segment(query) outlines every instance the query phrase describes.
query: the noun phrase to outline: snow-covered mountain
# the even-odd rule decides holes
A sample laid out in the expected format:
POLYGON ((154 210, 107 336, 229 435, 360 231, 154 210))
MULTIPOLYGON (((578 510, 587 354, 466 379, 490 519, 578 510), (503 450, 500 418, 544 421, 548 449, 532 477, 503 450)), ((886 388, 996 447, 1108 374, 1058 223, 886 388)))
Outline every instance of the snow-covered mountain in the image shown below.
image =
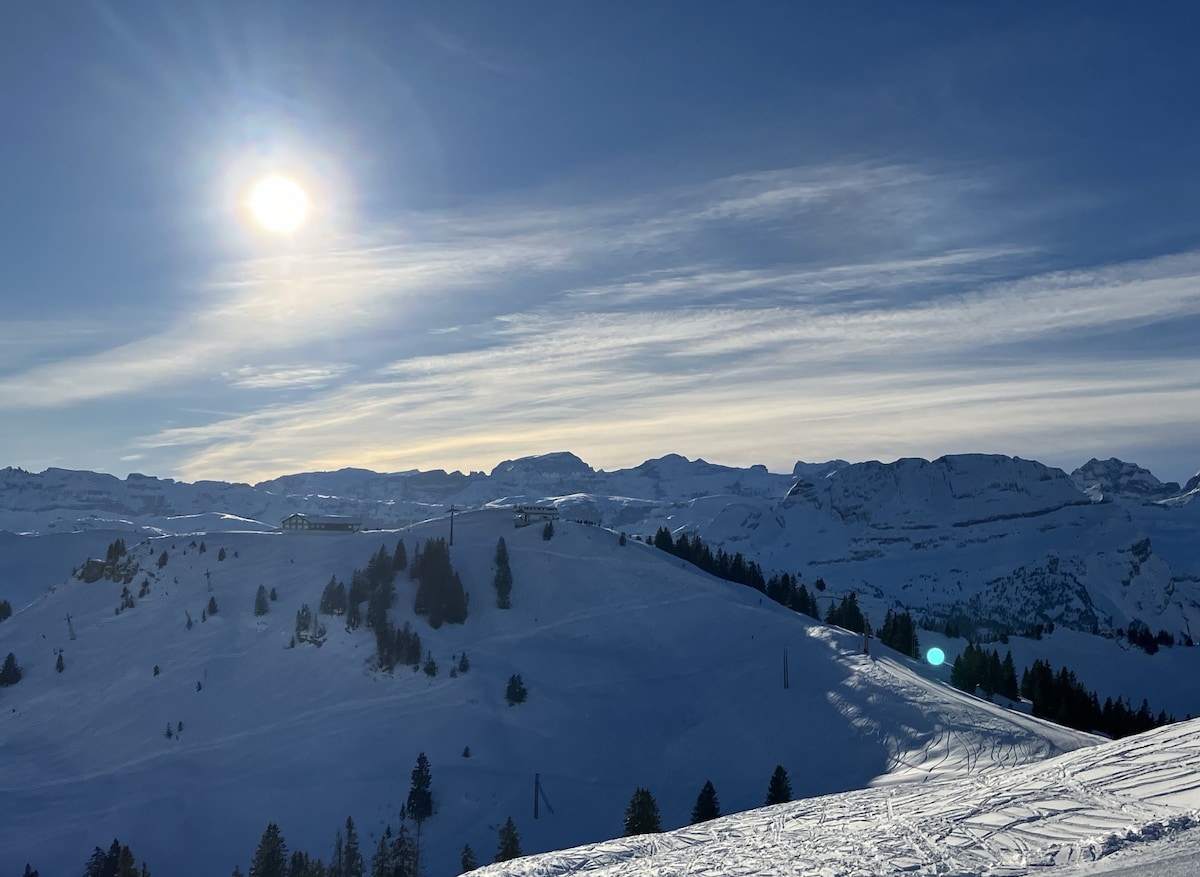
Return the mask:
MULTIPOLYGON (((702 783, 713 780, 726 813, 760 805, 774 765, 787 765, 796 795, 824 794, 876 785, 948 779, 996 767, 1011 768, 1095 743, 1096 739, 954 691, 945 684, 948 669, 921 666, 878 647, 864 657, 860 637, 807 620, 748 589, 713 579, 657 550, 598 527, 561 521, 549 542, 536 527, 513 529, 511 513, 496 508, 457 516, 452 556, 471 598, 468 622, 434 630, 411 612, 415 584, 401 574, 393 623, 411 622, 440 669, 434 677, 402 667, 390 675, 373 670, 374 639, 364 627, 350 632, 329 617, 324 645, 288 647, 302 602, 314 607, 330 575, 346 578, 380 547, 447 535, 446 520, 433 521, 403 533, 281 535, 245 532, 127 540, 130 590, 148 592, 121 611, 121 582, 60 577, 0 625, 1 649, 16 653, 25 678, 0 692, 1 846, 7 862, 30 861, 48 875, 79 869, 93 846, 117 836, 158 872, 186 877, 244 870, 266 822, 277 821, 291 846, 327 857, 335 828, 352 814, 368 851, 400 808, 418 752, 431 759, 437 812, 422 828, 429 874, 454 874, 464 842, 488 859, 500 822, 514 816, 529 853, 595 842, 619 833, 623 811, 635 786, 654 788, 667 826, 684 825, 702 783), (511 610, 494 608, 493 553, 501 535, 507 540, 515 581, 511 610), (519 672, 530 693, 526 703, 510 708, 503 698, 507 678, 519 672), (533 821, 530 796, 536 772, 551 805, 533 821), (252 613, 259 584, 279 596, 263 617, 252 613), (448 671, 465 649, 471 667, 452 677, 448 671), (791 686, 781 684, 786 650, 791 686)), ((77 565, 110 534, 88 532, 57 537, 53 559, 33 550, 45 537, 11 537, 4 575, 45 576, 55 563, 77 565)))
POLYGON ((149 534, 271 528, 292 511, 356 516, 366 527, 397 527, 442 515, 452 504, 459 509, 520 503, 555 503, 565 516, 648 537, 661 525, 676 533, 697 533, 711 544, 756 560, 765 570, 798 573, 809 583, 820 577, 835 593, 857 590, 877 613, 896 605, 914 610, 931 623, 950 623, 992 637, 1055 625, 1108 635, 1136 620, 1177 637, 1200 637, 1200 504, 1187 502, 1189 491, 1159 481, 1145 469, 1117 460, 1091 461, 1070 475, 1030 460, 994 455, 960 455, 929 461, 797 463, 790 474, 720 466, 672 455, 614 472, 596 471, 573 454, 559 453, 502 462, 490 473, 411 472, 382 474, 356 469, 292 475, 253 486, 212 482, 189 484, 137 475, 122 480, 93 473, 52 470, 36 475, 9 468, 0 473, 0 528, 43 533, 118 527, 149 534))
POLYGON ((1112 873, 1178 877, 1195 874, 1200 855, 1200 719, 1008 771, 983 773, 949 782, 882 787, 781 804, 661 834, 644 835, 501 863, 476 872, 482 877, 563 877, 584 873, 598 877, 671 877, 688 874, 734 874, 746 877, 773 877, 780 874, 945 875, 1040 875, 1056 867, 1073 876, 1112 873))

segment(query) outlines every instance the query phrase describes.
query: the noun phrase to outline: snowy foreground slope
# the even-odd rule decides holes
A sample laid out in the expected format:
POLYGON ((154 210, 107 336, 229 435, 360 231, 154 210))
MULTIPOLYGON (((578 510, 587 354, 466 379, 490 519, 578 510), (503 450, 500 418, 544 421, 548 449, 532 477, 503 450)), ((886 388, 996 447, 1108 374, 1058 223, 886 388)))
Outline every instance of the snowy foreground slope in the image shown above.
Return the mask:
POLYGON ((667 877, 674 875, 873 875, 1020 875, 1034 873, 1090 874, 1123 872, 1143 874, 1196 874, 1200 858, 1200 719, 1010 770, 980 772, 952 781, 897 785, 795 801, 657 835, 647 835, 516 860, 479 870, 480 877, 563 877, 574 874, 667 877))
POLYGON ((486 510, 458 516, 452 557, 471 598, 467 624, 432 630, 411 612, 415 585, 402 573, 392 621, 411 622, 442 669, 434 679, 401 667, 390 677, 372 669, 373 638, 365 628, 349 633, 332 617, 325 645, 287 648, 301 602, 314 606, 331 574, 346 579, 380 547, 447 535, 444 519, 398 533, 287 535, 233 532, 195 536, 208 548, 202 555, 187 535, 127 542, 151 593, 118 615, 120 584, 65 579, 67 571, 104 547, 103 533, 46 540, 54 556, 40 556, 34 536, 6 559, 5 578, 31 578, 62 570, 23 600, 0 629, 0 652, 15 651, 26 676, 0 693, 0 862, 32 862, 44 875, 77 872, 94 846, 120 837, 160 875, 199 877, 245 868, 267 821, 278 822, 290 847, 328 858, 335 828, 353 815, 368 852, 388 822, 393 828, 419 751, 431 760, 436 813, 422 828, 429 875, 455 874, 464 842, 489 860, 499 824, 512 815, 527 853, 565 848, 619 835, 624 808, 637 785, 653 790, 667 827, 683 826, 704 780, 713 780, 726 813, 759 806, 775 764, 787 767, 796 794, 810 796, 881 785, 878 800, 962 777, 985 777, 1095 743, 1097 739, 1002 709, 948 688, 942 671, 917 666, 882 649, 863 657, 859 637, 811 622, 743 588, 711 579, 663 553, 599 528, 560 522, 553 540, 543 541, 539 528, 514 529, 507 511, 486 510), (500 536, 507 540, 515 579, 512 610, 494 608, 492 557, 500 536), (522 673, 530 699, 514 708, 504 702, 505 680, 522 673), (554 808, 533 821, 530 801, 536 771, 554 808), (257 585, 279 592, 266 617, 252 612, 257 585), (451 658, 466 649, 470 671, 450 679, 451 658), (785 648, 790 666, 790 689, 781 683, 785 648), (181 722, 183 734, 167 740, 164 727, 181 722), (65 671, 55 673, 55 649, 64 649, 65 671), (210 595, 219 613, 200 621, 210 595), (68 612, 78 637, 66 634, 68 612))

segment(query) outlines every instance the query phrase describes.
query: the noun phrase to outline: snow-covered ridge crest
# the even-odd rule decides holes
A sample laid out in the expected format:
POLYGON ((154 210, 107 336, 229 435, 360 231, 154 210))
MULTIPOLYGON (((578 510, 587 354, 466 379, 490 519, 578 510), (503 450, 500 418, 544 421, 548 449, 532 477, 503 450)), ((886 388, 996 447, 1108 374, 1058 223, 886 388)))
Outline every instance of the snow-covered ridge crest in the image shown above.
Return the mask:
POLYGON ((585 873, 599 877, 633 877, 699 873, 734 873, 748 877, 770 877, 783 873, 901 875, 968 874, 1019 875, 1070 866, 1072 875, 1095 874, 1098 862, 1130 852, 1146 874, 1158 873, 1153 864, 1176 858, 1181 840, 1193 852, 1200 844, 1200 793, 1194 780, 1200 773, 1200 719, 1016 769, 944 783, 884 787, 809 799, 742 813, 663 834, 643 835, 489 866, 477 872, 483 877, 556 877, 585 873))
POLYGON ((844 522, 895 527, 927 526, 934 521, 965 523, 1030 515, 1088 501, 1065 473, 1033 461, 997 455, 953 455, 930 461, 908 457, 889 464, 870 462, 846 466, 817 481, 798 481, 788 496, 828 508, 844 522))

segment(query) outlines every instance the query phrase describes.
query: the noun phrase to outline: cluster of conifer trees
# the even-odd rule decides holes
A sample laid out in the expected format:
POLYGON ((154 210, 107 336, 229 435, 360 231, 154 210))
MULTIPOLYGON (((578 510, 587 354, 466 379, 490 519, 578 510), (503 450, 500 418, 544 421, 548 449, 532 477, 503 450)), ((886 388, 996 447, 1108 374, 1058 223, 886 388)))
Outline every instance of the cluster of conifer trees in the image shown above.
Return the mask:
POLYGON ((1034 715, 1080 730, 1102 732, 1114 738, 1124 737, 1174 722, 1175 718, 1162 711, 1155 717, 1145 699, 1136 711, 1127 702, 1119 698, 1115 701, 1109 696, 1101 707, 1097 694, 1085 688, 1072 671, 1063 666, 1056 674, 1048 662, 1036 659, 1033 664, 1022 673, 1020 693, 1032 702, 1034 715))
POLYGON ((674 555, 721 579, 748 586, 765 592, 766 582, 760 566, 754 561, 748 560, 739 552, 731 556, 721 548, 714 554, 696 533, 690 536, 682 532, 677 539, 673 539, 669 530, 660 526, 651 543, 656 547, 674 555))
POLYGON ((896 613, 889 609, 886 614, 884 621, 877 633, 877 637, 881 643, 913 658, 920 658, 919 642, 916 632, 916 625, 911 615, 907 610, 901 613, 896 613))
MULTIPOLYGON (((115 837, 107 852, 97 845, 85 866, 83 877, 151 877, 145 861, 138 866, 130 847, 122 844, 115 837)), ((31 871, 27 863, 26 868, 27 874, 31 871)), ((36 870, 32 877, 36 877, 36 870)))
POLYGON ((1012 700, 1018 699, 1018 684, 1011 652, 1007 652, 1005 658, 1001 660, 997 651, 986 652, 981 646, 970 643, 955 659, 952 665, 950 679, 952 686, 973 694, 978 687, 989 697, 997 693, 1012 700))

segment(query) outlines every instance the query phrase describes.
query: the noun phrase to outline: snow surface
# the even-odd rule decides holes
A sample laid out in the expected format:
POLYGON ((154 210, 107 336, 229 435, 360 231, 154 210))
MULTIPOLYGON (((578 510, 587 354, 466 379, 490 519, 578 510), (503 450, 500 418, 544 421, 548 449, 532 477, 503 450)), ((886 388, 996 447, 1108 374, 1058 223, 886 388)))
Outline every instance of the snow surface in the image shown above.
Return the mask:
MULTIPOLYGON (((157 872, 188 877, 244 870, 266 822, 277 821, 291 846, 328 858, 335 828, 352 814, 368 851, 389 821, 393 827, 418 752, 429 754, 437 812, 422 829, 429 874, 454 874, 464 842, 488 859, 499 825, 511 814, 530 853, 595 842, 619 833, 624 808, 637 785, 653 789, 667 826, 684 825, 703 781, 713 780, 726 812, 759 806, 775 764, 787 766, 796 794, 810 796, 878 786, 866 802, 940 787, 944 781, 1008 770, 1095 743, 1096 738, 1042 722, 950 689, 935 672, 879 648, 864 657, 858 636, 810 622, 746 588, 719 582, 652 548, 600 528, 560 521, 553 541, 543 541, 539 528, 513 529, 510 512, 486 509, 457 516, 453 560, 471 597, 468 623, 433 631, 410 611, 415 585, 401 574, 393 621, 411 621, 442 669, 434 680, 400 667, 392 677, 372 670, 373 639, 366 629, 348 633, 332 618, 326 644, 286 649, 301 601, 314 606, 331 574, 346 579, 383 543, 391 551, 398 534, 208 534, 204 555, 183 535, 125 541, 142 566, 130 589, 149 574, 152 594, 118 615, 120 584, 69 580, 68 571, 120 531, 31 538, 17 546, 54 545, 51 557, 27 548, 4 558, 4 577, 43 583, 0 629, 0 651, 14 650, 26 674, 17 686, 0 690, 0 859, 58 874, 81 868, 92 848, 119 837, 157 872), (515 579, 512 610, 494 609, 492 556, 500 535, 508 542, 515 579), (520 672, 530 692, 528 703, 508 708, 503 699, 505 679, 520 672), (533 773, 538 772, 554 809, 530 816, 533 773), (264 618, 251 613, 258 584, 280 594, 264 618), (470 672, 450 679, 450 658, 466 649, 470 672), (220 612, 201 623, 210 581, 220 612), (164 726, 181 721, 183 736, 166 740, 164 726), (781 686, 784 649, 790 665, 790 689, 781 686), (65 673, 53 670, 58 648, 65 650, 65 673), (77 640, 67 638, 66 614, 72 614, 77 640), (153 562, 164 549, 171 559, 161 571, 153 562)), ((411 556, 415 541, 448 532, 445 519, 402 533, 411 556)))
POLYGON ((574 874, 667 877, 674 875, 905 875, 1021 875, 1055 870, 1064 874, 1195 874, 1200 842, 1200 724, 1198 720, 1065 755, 1042 763, 1006 770, 990 768, 948 782, 911 783, 794 801, 664 833, 617 840, 495 865, 476 872, 482 877, 557 877, 574 874), (1115 869, 1095 864, 1112 855, 1115 869))

